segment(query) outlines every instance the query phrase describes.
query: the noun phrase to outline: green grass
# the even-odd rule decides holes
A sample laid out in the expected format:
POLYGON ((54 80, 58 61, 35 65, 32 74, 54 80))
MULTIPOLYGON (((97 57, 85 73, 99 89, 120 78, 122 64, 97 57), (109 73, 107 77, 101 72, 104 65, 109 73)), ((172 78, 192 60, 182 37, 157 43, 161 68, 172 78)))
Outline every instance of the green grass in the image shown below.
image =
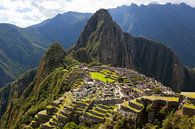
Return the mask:
POLYGON ((47 122, 43 125, 48 125, 46 126, 52 127, 49 122, 47 122))
POLYGON ((184 104, 183 108, 184 107, 192 109, 195 109, 195 105, 191 104, 184 104))
POLYGON ((103 120, 104 120, 104 117, 97 116, 92 114, 88 112, 86 114, 95 118, 97 118, 103 120))
POLYGON ((102 69, 101 72, 102 73, 106 75, 109 75, 111 77, 109 78, 115 79, 119 78, 118 77, 117 73, 114 72, 107 69, 102 69))
POLYGON ((139 93, 143 93, 144 92, 139 89, 134 87, 133 89, 134 91, 139 93))
POLYGON ((91 111, 101 115, 105 115, 105 114, 94 109, 91 110, 91 111))
POLYGON ((177 97, 169 97, 155 96, 143 96, 144 99, 148 99, 154 101, 154 100, 158 100, 171 101, 178 101, 179 98, 177 97))
POLYGON ((138 110, 130 106, 129 107, 129 102, 127 101, 123 103, 122 104, 122 105, 138 113, 139 112, 141 111, 139 110, 138 110))
POLYGON ((191 98, 195 98, 195 92, 181 92, 180 94, 187 97, 191 98))
POLYGON ((87 108, 83 108, 77 107, 76 110, 83 111, 87 108))
POLYGON ((115 107, 116 106, 111 106, 100 104, 96 106, 101 106, 106 108, 109 109, 114 109, 115 107))
POLYGON ((90 75, 92 79, 101 81, 107 83, 105 82, 111 83, 115 81, 116 80, 114 80, 109 77, 106 77, 108 76, 104 74, 99 72, 90 72, 90 75))
POLYGON ((135 104, 141 107, 143 107, 143 104, 137 102, 135 98, 134 100, 131 100, 130 102, 135 104))
POLYGON ((48 109, 52 109, 55 108, 51 105, 48 105, 46 108, 46 109, 50 110, 48 109))
POLYGON ((41 111, 37 114, 43 115, 47 115, 47 110, 42 110, 44 111, 41 111))
POLYGON ((97 106, 96 108, 95 106, 95 109, 99 109, 105 112, 107 112, 109 111, 105 109, 97 106))

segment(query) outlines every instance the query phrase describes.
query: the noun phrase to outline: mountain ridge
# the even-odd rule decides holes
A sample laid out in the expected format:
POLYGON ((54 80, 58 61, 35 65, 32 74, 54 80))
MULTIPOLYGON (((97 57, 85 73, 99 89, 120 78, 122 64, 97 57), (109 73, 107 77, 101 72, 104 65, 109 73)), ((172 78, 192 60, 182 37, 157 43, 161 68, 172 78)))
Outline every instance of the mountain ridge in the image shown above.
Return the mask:
MULTIPOLYGON (((195 40, 194 36, 195 32, 194 23, 195 18, 194 13, 194 8, 184 4, 174 4, 156 5, 155 4, 146 6, 144 5, 140 6, 134 5, 118 7, 118 8, 108 10, 116 23, 119 24, 123 31, 130 33, 134 36, 143 37, 151 40, 160 42, 173 50, 176 54, 182 61, 182 63, 190 67, 193 67, 195 58, 194 52, 195 46, 194 44, 195 40)), ((14 38, 9 38, 1 36, 0 45, 1 45, 0 50, 1 61, 0 68, 0 74, 2 78, 0 78, 0 85, 3 86, 4 84, 13 80, 20 74, 29 68, 36 67, 43 53, 48 46, 53 42, 57 41, 61 42, 65 48, 69 47, 76 42, 87 21, 92 14, 79 13, 73 12, 68 12, 47 20, 42 23, 30 27, 24 28, 15 27, 19 31, 21 40, 16 40, 16 43, 14 38), (29 57, 34 57, 30 64, 26 62, 30 62, 29 61, 29 57), (3 46, 4 42, 1 40, 5 40, 7 44, 3 46), (4 48, 7 45, 9 51, 4 48), (25 46, 23 42, 24 38, 25 39, 25 46), (15 57, 17 55, 20 57, 15 57), (33 50, 34 52, 29 51, 33 50), (22 60, 21 58, 26 59, 22 60), (19 53, 23 53, 22 55, 19 53)), ((19 34, 15 31, 10 31, 6 33, 13 36, 19 34)), ((6 30, 1 25, 2 31, 6 30)))

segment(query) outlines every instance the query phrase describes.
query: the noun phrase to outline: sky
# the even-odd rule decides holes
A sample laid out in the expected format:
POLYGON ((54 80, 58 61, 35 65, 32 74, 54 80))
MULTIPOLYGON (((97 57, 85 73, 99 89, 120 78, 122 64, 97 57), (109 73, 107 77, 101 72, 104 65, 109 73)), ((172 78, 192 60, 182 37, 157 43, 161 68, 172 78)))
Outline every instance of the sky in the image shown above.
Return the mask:
POLYGON ((156 0, 156 1, 152 0, 0 0, 0 23, 7 23, 14 24, 20 27, 25 27, 39 23, 42 21, 55 16, 55 15, 69 11, 86 12, 90 12, 92 13, 101 8, 113 8, 124 5, 129 5, 133 3, 135 3, 139 5, 141 4, 145 4, 146 5, 158 1, 157 2, 161 4, 164 4, 168 2, 170 3, 174 3, 178 4, 179 3, 184 2, 191 6, 195 7, 195 0, 156 0))

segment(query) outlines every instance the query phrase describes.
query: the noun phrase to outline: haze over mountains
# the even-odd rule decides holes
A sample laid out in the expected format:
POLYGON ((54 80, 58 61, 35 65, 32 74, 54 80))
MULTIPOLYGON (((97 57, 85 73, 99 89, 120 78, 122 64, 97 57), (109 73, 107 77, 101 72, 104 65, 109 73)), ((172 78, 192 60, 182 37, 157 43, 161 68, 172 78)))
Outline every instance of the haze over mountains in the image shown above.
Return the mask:
MULTIPOLYGON (((1 61, 0 70, 0 75, 2 75, 0 81, 0 85, 2 85, 16 77, 17 75, 30 68, 36 66, 45 48, 46 48, 54 41, 58 41, 62 43, 65 48, 69 47, 75 43, 80 33, 83 29, 87 21, 92 14, 79 13, 73 12, 66 12, 68 13, 61 14, 51 19, 49 19, 37 25, 22 29, 15 26, 10 25, 6 24, 1 24, 0 31, 6 26, 13 29, 7 29, 6 33, 2 31, 0 38, 1 40, 0 44, 1 44, 0 50, 1 54, 0 63, 1 61), (8 38, 8 40, 4 40, 8 37, 4 36, 12 33, 16 35, 19 40, 15 40, 15 38, 8 38), (9 49, 4 48, 3 42, 5 42, 9 49)), ((122 29, 122 30, 130 33, 135 36, 140 36, 157 41, 159 41, 169 47, 175 52, 185 65, 190 66, 195 66, 195 52, 194 54, 195 46, 195 27, 195 9, 191 7, 184 4, 177 5, 171 4, 167 4, 165 5, 158 5, 138 6, 134 5, 128 6, 124 6, 114 9, 109 10, 113 19, 122 29)))

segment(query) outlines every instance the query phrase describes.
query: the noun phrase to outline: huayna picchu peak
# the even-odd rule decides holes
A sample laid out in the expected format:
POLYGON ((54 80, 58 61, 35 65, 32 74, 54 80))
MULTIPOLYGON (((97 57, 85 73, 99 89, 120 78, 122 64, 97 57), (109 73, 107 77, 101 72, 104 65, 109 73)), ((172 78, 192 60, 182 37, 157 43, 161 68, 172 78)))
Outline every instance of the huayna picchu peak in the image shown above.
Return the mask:
POLYGON ((30 70, 23 74, 20 78, 0 89, 0 129, 139 129, 159 129, 157 128, 168 129, 176 128, 183 129, 191 129, 195 127, 194 119, 195 111, 195 92, 183 92, 187 87, 191 87, 191 90, 195 90, 192 86, 195 76, 195 71, 185 67, 171 49, 166 47, 159 43, 139 37, 135 37, 122 31, 120 27, 114 22, 108 11, 104 9, 99 9, 88 21, 74 46, 67 50, 64 50, 60 43, 54 43, 49 47, 39 64, 38 68, 30 70))

